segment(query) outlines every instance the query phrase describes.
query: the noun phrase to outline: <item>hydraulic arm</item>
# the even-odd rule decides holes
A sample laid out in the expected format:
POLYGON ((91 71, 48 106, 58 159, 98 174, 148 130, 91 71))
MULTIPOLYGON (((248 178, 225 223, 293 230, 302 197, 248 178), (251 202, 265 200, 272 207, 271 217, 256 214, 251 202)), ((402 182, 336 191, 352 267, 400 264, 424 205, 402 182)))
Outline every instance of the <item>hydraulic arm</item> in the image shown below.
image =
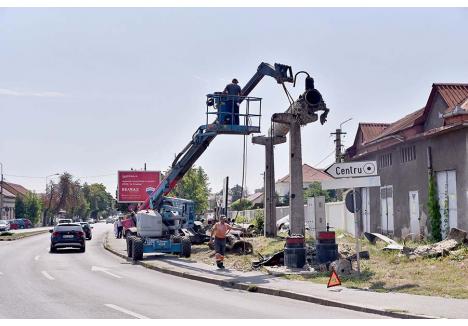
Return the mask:
MULTIPOLYGON (((163 197, 169 193, 174 188, 178 182, 205 151, 209 145, 219 133, 215 130, 207 130, 207 125, 202 125, 197 130, 192 137, 192 139, 180 153, 176 157, 172 164, 170 169, 166 174, 164 178, 157 188, 151 193, 146 201, 140 205, 139 209, 145 209, 149 207, 156 210, 159 210, 163 197)), ((285 82, 293 82, 292 70, 290 66, 275 63, 274 66, 262 62, 253 76, 241 90, 241 99, 249 95, 253 89, 257 86, 264 76, 272 76, 277 82, 281 84, 285 82)))

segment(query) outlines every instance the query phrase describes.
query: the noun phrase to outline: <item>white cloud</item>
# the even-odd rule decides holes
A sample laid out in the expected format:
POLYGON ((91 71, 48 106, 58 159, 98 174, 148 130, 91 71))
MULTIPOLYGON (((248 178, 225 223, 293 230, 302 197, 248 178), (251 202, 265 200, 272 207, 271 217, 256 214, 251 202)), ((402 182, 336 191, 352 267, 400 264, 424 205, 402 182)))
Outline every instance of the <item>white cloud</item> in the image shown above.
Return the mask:
POLYGON ((65 96, 65 94, 58 92, 49 91, 29 92, 19 91, 8 89, 0 88, 0 96, 7 96, 28 97, 61 97, 65 96))

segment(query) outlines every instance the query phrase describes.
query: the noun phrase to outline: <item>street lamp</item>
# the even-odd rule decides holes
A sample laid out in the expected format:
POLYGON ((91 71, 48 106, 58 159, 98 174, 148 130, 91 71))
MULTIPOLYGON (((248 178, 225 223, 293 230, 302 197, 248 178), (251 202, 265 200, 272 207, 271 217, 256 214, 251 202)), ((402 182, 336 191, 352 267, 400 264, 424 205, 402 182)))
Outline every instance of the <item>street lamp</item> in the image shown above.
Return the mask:
MULTIPOLYGON (((52 197, 52 187, 51 189, 51 193, 50 195, 48 207, 44 210, 43 222, 43 226, 46 226, 48 223, 47 218, 47 214, 50 209, 52 197)), ((54 174, 48 175, 45 177, 46 183, 45 195, 47 196, 48 183, 47 179, 50 177, 56 176, 60 175, 60 173, 56 173, 54 174)))
POLYGON ((4 198, 3 191, 3 164, 0 162, 0 198, 0 220, 4 219, 3 218, 3 196, 4 198))

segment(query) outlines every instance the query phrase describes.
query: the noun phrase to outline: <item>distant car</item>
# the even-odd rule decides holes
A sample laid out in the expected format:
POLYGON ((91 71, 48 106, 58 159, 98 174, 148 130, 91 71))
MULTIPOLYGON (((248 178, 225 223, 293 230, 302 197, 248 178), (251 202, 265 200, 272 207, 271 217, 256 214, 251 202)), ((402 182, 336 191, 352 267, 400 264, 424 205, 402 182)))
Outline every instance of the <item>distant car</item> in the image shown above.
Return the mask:
POLYGON ((0 220, 0 231, 8 231, 10 230, 10 226, 8 222, 9 221, 4 220, 0 220))
POLYGON ((91 240, 92 238, 92 228, 94 227, 90 226, 87 222, 79 222, 79 223, 82 227, 84 232, 87 240, 91 240))
POLYGON ((60 224, 68 224, 73 223, 72 219, 60 219, 57 221, 57 225, 60 224))
POLYGON ((22 223, 22 228, 26 229, 34 227, 33 226, 30 220, 29 219, 21 218, 23 219, 19 219, 22 223))
POLYGON ((92 219, 88 219, 87 222, 90 224, 94 224, 95 222, 95 220, 91 218, 92 219))
POLYGON ((114 223, 115 219, 114 217, 108 217, 106 220, 106 224, 113 223, 114 223))
POLYGON ((22 226, 22 222, 17 219, 12 219, 14 220, 7 220, 8 224, 9 224, 10 230, 14 230, 23 228, 22 226))
POLYGON ((67 224, 59 224, 54 227, 54 229, 49 231, 51 234, 50 253, 56 253, 58 248, 79 248, 81 252, 85 252, 85 233, 81 225, 77 223, 69 223, 67 224))

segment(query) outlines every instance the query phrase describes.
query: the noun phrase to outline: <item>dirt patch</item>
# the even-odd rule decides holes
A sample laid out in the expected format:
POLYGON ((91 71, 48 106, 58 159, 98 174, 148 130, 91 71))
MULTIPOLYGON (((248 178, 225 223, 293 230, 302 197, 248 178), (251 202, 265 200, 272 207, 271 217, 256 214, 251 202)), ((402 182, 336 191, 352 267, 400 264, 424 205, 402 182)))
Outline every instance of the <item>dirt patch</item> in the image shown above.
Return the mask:
POLYGON ((2 233, 5 235, 0 234, 0 241, 12 241, 17 240, 31 236, 49 232, 47 231, 49 230, 42 230, 40 231, 36 231, 20 233, 12 233, 8 232, 2 233))

